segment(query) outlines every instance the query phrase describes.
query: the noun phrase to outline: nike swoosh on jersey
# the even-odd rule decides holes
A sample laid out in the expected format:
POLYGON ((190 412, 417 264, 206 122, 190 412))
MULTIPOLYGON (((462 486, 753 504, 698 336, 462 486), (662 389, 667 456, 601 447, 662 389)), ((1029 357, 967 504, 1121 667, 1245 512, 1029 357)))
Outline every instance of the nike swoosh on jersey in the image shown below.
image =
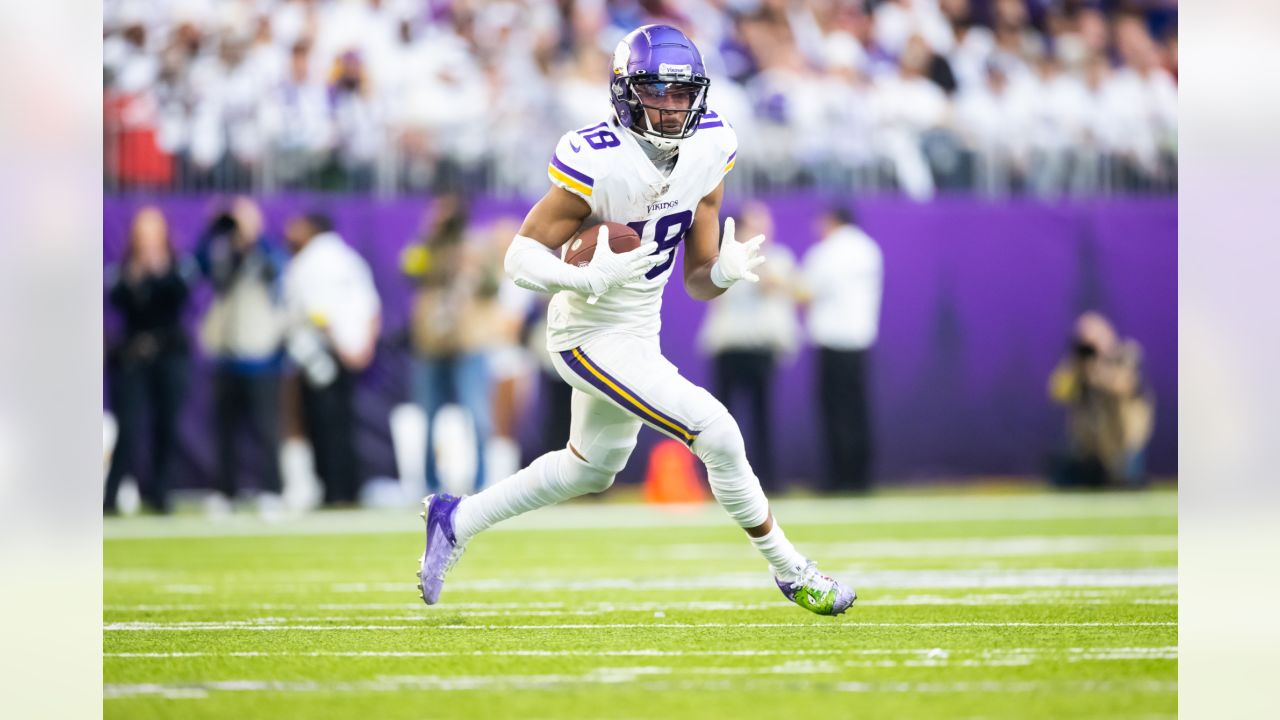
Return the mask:
POLYGON ((580 147, 576 145, 571 141, 570 140, 569 144, 572 150, 576 153, 580 151, 580 147))

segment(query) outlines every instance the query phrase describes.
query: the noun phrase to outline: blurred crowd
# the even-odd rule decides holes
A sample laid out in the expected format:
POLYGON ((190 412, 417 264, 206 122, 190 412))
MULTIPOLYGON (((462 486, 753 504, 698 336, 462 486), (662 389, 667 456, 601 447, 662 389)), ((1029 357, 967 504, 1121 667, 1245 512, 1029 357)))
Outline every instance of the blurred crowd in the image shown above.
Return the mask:
POLYGON ((1177 178, 1177 0, 575 0, 106 0, 104 20, 104 91, 108 187, 269 190, 295 188, 397 191, 446 188, 518 193, 541 190, 547 154, 562 131, 595 123, 608 113, 607 68, 612 49, 626 32, 649 21, 676 24, 702 48, 713 81, 710 104, 732 121, 745 150, 732 181, 750 188, 808 186, 899 191, 920 199, 950 189, 1047 194, 1172 189, 1177 178))
MULTIPOLYGON (((443 195, 431 202, 415 235, 404 239, 398 260, 399 288, 376 287, 368 260, 348 244, 323 212, 300 212, 269 229, 255 200, 240 196, 217 207, 194 242, 175 243, 163 211, 144 206, 133 217, 127 244, 105 273, 108 322, 106 354, 108 409, 119 431, 109 449, 104 510, 114 513, 124 478, 136 479, 142 505, 167 512, 181 455, 192 456, 178 427, 185 415, 212 445, 206 509, 224 515, 249 490, 265 515, 318 504, 341 507, 370 501, 371 460, 397 475, 389 500, 397 503, 440 488, 464 492, 514 473, 524 456, 536 456, 568 443, 571 389, 557 374, 545 349, 546 297, 517 287, 502 271, 502 259, 517 228, 509 217, 477 225, 461 195, 443 195), (360 430, 390 436, 393 461, 357 447, 360 430), (379 375, 403 378, 380 403, 357 402, 376 391, 366 379, 379 375), (383 302, 407 303, 395 326, 384 326, 383 302), (192 382, 208 383, 207 403, 189 406, 192 382)), ((759 283, 740 283, 710 303, 697 334, 697 347, 711 369, 708 387, 742 423, 752 467, 766 489, 778 492, 797 479, 795 469, 775 461, 774 379, 806 343, 812 349, 811 396, 822 455, 810 486, 821 492, 866 492, 874 486, 875 429, 871 379, 879 331, 885 268, 880 244, 863 230, 852 207, 839 202, 814 219, 817 241, 798 258, 787 246, 768 239, 759 283)), ((1062 486, 1135 486, 1145 483, 1145 450, 1154 426, 1154 397, 1142 374, 1142 349, 1095 312, 1080 316, 1063 357, 1049 379, 1049 395, 1066 412, 1063 440, 1050 459, 1048 477, 1062 486)), ((737 214, 740 235, 776 237, 769 206, 749 201, 737 214)))
MULTIPOLYGON (((443 457, 463 470, 462 489, 477 488, 517 470, 521 456, 563 447, 568 440, 570 388, 556 373, 545 350, 545 297, 517 287, 502 272, 502 258, 516 229, 507 219, 476 227, 461 196, 438 197, 400 254, 399 269, 409 307, 403 327, 383 328, 381 301, 366 260, 347 244, 322 213, 302 213, 285 220, 282 242, 270 232, 255 201, 242 196, 217 209, 187 253, 179 253, 162 210, 145 206, 135 214, 123 254, 105 272, 107 307, 119 322, 109 324, 106 359, 108 404, 118 432, 109 452, 104 510, 116 513, 122 481, 133 477, 145 507, 165 513, 184 450, 180 425, 193 380, 208 379, 209 404, 196 419, 213 448, 207 511, 225 515, 249 488, 264 514, 317 503, 340 507, 358 503, 369 471, 357 447, 357 395, 377 353, 407 379, 387 415, 372 421, 391 432, 399 480, 420 472, 423 491, 444 488, 443 457), (281 450, 293 440, 305 447, 305 468, 322 492, 287 501, 281 450), (466 428, 442 440, 445 407, 456 406, 466 428), (539 447, 520 447, 517 438, 521 421, 540 430, 524 440, 539 447), (404 407, 417 407, 419 423, 403 424, 404 407), (195 306, 206 286, 212 297, 195 306)), ((786 471, 773 463, 770 401, 772 378, 783 363, 792 361, 805 336, 820 350, 814 397, 826 430, 827 471, 814 485, 827 491, 865 491, 871 487, 871 439, 865 356, 877 337, 882 269, 879 249, 845 208, 837 208, 817 221, 821 239, 800 262, 782 245, 771 244, 761 283, 735 288, 714 302, 699 334, 699 346, 712 365, 714 393, 736 411, 752 431, 751 458, 764 485, 777 490, 786 471), (799 305, 808 305, 808 333, 800 329, 799 305)), ((740 213, 743 233, 772 233, 773 220, 766 205, 752 203, 740 213)))

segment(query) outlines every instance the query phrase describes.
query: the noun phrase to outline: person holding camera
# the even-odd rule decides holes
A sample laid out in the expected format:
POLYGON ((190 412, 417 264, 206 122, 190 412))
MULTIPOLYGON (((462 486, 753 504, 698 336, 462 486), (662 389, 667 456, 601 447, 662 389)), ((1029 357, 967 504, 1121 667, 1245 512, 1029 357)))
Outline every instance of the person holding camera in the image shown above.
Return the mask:
POLYGON ((1087 312, 1078 319, 1068 355, 1059 362, 1049 380, 1049 396, 1067 410, 1068 452, 1054 459, 1051 478, 1057 485, 1069 487, 1139 486, 1146 481, 1144 460, 1145 448, 1152 435, 1154 420, 1154 396, 1142 379, 1140 346, 1131 339, 1121 339, 1109 321, 1099 313, 1087 312))
POLYGON ((216 514, 227 512, 238 491, 236 446, 240 428, 246 428, 260 450, 262 471, 258 499, 261 512, 271 514, 281 505, 281 480, 279 458, 284 326, 281 280, 286 259, 282 250, 270 244, 264 236, 261 210, 253 200, 240 197, 212 220, 197 244, 196 259, 203 274, 213 286, 215 296, 200 326, 200 339, 205 350, 214 361, 214 423, 218 456, 215 494, 210 500, 208 510, 216 514))
POLYGON ((441 407, 454 400, 465 410, 472 422, 475 440, 472 487, 477 491, 483 487, 487 476, 487 450, 494 428, 493 396, 494 382, 490 353, 503 334, 504 319, 498 301, 500 263, 492 263, 468 243, 469 213, 464 199, 455 193, 438 196, 432 209, 430 221, 402 255, 402 271, 414 287, 409 336, 412 350, 411 389, 413 399, 422 409, 428 421, 425 466, 427 492, 435 492, 442 488, 437 453, 436 422, 441 407))

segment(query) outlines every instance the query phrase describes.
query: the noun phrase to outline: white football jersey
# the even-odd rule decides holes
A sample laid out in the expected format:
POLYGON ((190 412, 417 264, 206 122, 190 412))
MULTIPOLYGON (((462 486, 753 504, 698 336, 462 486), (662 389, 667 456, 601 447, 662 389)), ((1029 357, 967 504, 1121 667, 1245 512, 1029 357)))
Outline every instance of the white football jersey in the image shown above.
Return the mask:
POLYGON ((643 242, 655 241, 666 259, 641 279, 606 292, 593 306, 584 295, 565 291, 555 294, 548 309, 548 350, 562 351, 581 345, 594 334, 604 330, 620 330, 643 337, 655 336, 659 333, 662 292, 676 264, 677 249, 691 227, 701 199, 712 192, 733 167, 738 143, 733 129, 713 111, 706 112, 694 134, 681 142, 678 162, 666 177, 654 166, 631 131, 620 126, 615 116, 599 124, 566 133, 560 140, 547 170, 552 183, 583 198, 592 209, 586 227, 602 222, 624 223, 635 229, 643 242))

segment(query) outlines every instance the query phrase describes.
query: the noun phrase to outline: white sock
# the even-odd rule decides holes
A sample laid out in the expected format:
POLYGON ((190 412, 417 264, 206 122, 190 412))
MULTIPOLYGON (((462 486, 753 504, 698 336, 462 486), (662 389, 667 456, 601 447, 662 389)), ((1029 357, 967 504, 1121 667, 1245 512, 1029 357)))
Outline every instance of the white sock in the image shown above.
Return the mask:
POLYGON ((572 457, 567 449, 542 455, 525 468, 476 494, 463 499, 454 516, 454 531, 458 542, 465 542, 496 523, 538 508, 558 503, 597 489, 585 485, 580 479, 582 462, 572 457))
POLYGON ((761 537, 749 537, 751 542, 761 554, 770 564, 774 572, 782 580, 796 580, 807 563, 807 559, 801 555, 787 538, 780 525, 775 518, 773 526, 767 534, 761 537))

